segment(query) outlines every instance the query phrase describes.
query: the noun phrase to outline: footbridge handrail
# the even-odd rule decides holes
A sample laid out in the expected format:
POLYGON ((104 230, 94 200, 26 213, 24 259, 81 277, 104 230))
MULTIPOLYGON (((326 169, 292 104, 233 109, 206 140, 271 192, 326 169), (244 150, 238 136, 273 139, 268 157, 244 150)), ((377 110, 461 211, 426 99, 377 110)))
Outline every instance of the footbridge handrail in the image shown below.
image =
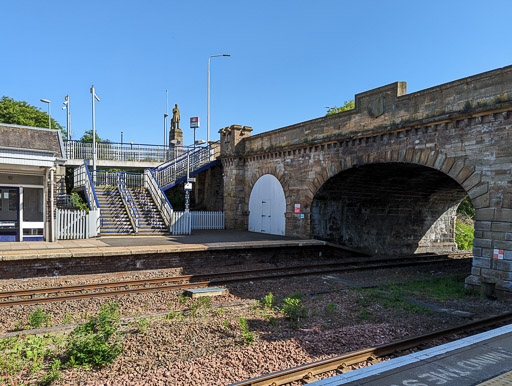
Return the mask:
POLYGON ((160 212, 165 223, 167 227, 171 230, 173 214, 173 209, 165 194, 162 190, 159 184, 154 175, 152 170, 146 169, 144 172, 144 187, 148 189, 157 207, 160 212))
POLYGON ((153 173, 160 186, 164 188, 187 176, 187 172, 192 173, 216 159, 216 154, 220 147, 219 142, 214 142, 207 146, 192 148, 178 157, 172 159, 158 166, 152 170, 153 173))
POLYGON ((126 208, 135 233, 137 233, 139 228, 140 214, 130 191, 127 186, 125 179, 127 173, 117 172, 117 187, 120 194, 123 202, 126 208))
POLYGON ((73 178, 74 180, 74 187, 84 187, 86 199, 87 199, 90 210, 95 210, 99 209, 98 201, 91 176, 86 161, 82 165, 74 170, 73 178))
MULTIPOLYGON (((96 144, 96 154, 98 160, 147 162, 165 162, 188 151, 188 147, 178 147, 174 149, 168 146, 160 145, 108 142, 99 140, 96 144)), ((69 159, 93 159, 93 143, 90 141, 68 140, 64 140, 65 155, 69 159)))

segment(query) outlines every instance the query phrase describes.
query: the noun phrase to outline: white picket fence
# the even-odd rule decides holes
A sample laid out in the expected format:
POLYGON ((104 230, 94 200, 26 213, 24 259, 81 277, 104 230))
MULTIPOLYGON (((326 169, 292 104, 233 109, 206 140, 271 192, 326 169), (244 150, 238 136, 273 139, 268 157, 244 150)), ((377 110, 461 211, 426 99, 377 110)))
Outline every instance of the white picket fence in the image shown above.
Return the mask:
POLYGON ((73 239, 86 239, 92 237, 98 236, 100 231, 100 210, 92 210, 87 214, 84 210, 56 209, 56 235, 58 240, 73 239))
POLYGON ((173 211, 172 232, 175 235, 191 234, 191 230, 196 229, 198 230, 203 229, 213 230, 211 229, 224 229, 224 212, 203 211, 179 212, 173 211))

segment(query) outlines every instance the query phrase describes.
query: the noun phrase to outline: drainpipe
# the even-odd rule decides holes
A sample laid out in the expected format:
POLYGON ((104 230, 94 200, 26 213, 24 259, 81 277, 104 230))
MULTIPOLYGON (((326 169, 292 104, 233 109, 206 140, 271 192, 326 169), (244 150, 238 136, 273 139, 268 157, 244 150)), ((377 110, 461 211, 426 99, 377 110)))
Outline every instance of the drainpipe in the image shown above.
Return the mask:
POLYGON ((50 169, 50 231, 51 235, 50 236, 50 240, 51 242, 55 242, 55 234, 54 213, 54 172, 57 170, 53 167, 51 168, 50 169))

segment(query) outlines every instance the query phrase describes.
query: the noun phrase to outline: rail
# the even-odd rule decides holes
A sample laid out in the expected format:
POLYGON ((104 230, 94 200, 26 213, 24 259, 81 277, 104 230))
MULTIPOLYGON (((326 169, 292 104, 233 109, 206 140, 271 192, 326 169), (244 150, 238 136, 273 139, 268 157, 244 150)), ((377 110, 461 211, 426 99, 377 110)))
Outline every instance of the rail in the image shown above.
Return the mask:
POLYGON ((147 188, 155 203, 167 227, 170 229, 172 224, 173 214, 173 210, 172 206, 165 195, 160 186, 154 175, 152 170, 146 169, 144 172, 144 187, 147 188))
POLYGON ((220 149, 220 145, 218 141, 207 146, 191 148, 187 151, 158 166, 152 170, 155 177, 161 187, 165 188, 178 182, 185 179, 188 173, 193 173, 214 160, 220 149))
POLYGON ((120 194, 123 202, 126 208, 133 228, 135 233, 137 233, 139 228, 140 214, 134 200, 132 195, 125 182, 125 178, 128 173, 117 172, 117 187, 120 194))

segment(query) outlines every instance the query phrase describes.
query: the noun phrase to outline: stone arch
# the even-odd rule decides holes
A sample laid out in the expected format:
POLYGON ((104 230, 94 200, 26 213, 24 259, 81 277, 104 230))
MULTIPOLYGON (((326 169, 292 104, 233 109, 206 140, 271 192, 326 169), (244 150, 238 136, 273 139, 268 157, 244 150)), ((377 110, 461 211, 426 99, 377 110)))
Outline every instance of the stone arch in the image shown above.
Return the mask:
POLYGON ((287 175, 284 170, 278 170, 278 168, 274 166, 275 167, 268 167, 257 169, 256 173, 252 175, 249 181, 248 200, 256 182, 263 176, 268 174, 274 176, 278 180, 281 185, 285 195, 287 212, 293 210, 291 207, 292 203, 287 175))
MULTIPOLYGON (((416 239, 400 251, 397 244, 390 253, 437 252, 454 249, 454 226, 455 212, 459 202, 468 194, 471 198, 477 211, 489 206, 488 188, 487 183, 481 183, 481 174, 473 168, 464 165, 464 160, 440 154, 437 150, 411 148, 399 151, 383 151, 376 153, 345 157, 326 167, 323 173, 310 182, 309 189, 312 193, 311 204, 310 231, 312 236, 358 248, 365 247, 359 244, 364 238, 357 239, 357 233, 369 235, 368 228, 372 223, 369 213, 365 223, 348 225, 344 222, 357 221, 359 217, 354 214, 352 218, 337 219, 335 215, 326 218, 326 213, 340 212, 342 206, 347 213, 347 207, 355 206, 356 199, 346 199, 345 204, 334 205, 335 200, 325 200, 326 191, 330 189, 332 195, 334 180, 348 184, 357 180, 356 169, 378 179, 378 173, 372 175, 371 169, 379 170, 383 173, 389 173, 390 168, 396 167, 403 171, 417 170, 440 184, 446 184, 446 189, 440 186, 438 192, 432 191, 432 197, 443 202, 436 209, 425 196, 422 210, 432 217, 430 225, 425 219, 425 226, 417 231, 416 239), (351 234, 345 230, 350 226, 359 228, 351 234), (338 239, 331 237, 336 232, 337 226, 341 233, 338 239), (329 228, 326 237, 322 237, 324 230, 329 228), (424 231, 423 239, 417 236, 424 231), (429 238, 437 240, 429 244, 429 238), (322 216, 323 224, 317 220, 322 216), (441 233, 437 228, 444 230, 441 233)), ((383 247, 387 242, 386 238, 399 238, 404 235, 382 225, 381 234, 374 237, 382 237, 372 248, 367 248, 367 252, 386 254, 383 247), (386 230, 391 231, 385 236, 386 230)), ((384 209, 369 208, 375 217, 382 216, 400 216, 392 210, 399 210, 388 203, 384 209), (377 213, 380 209, 384 213, 377 213)), ((353 189, 352 194, 363 195, 367 192, 353 189)), ((339 195, 348 194, 350 188, 345 188, 339 195)), ((376 192, 372 200, 378 200, 379 196, 376 192)), ((375 228, 373 233, 380 233, 375 228)), ((404 209, 403 218, 407 209, 404 209)))

